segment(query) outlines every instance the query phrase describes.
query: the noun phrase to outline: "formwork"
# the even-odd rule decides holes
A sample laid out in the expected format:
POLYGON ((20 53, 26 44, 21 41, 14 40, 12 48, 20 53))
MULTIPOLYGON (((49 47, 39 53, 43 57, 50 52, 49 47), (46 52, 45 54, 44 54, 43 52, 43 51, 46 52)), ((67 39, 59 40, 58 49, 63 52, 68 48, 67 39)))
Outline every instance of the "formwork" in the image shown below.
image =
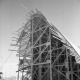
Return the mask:
POLYGON ((30 17, 28 21, 24 26, 20 32, 19 38, 18 39, 17 44, 19 47, 18 51, 19 61, 18 78, 18 80, 20 79, 19 76, 20 73, 22 73, 22 80, 80 80, 80 72, 79 55, 75 49, 71 44, 60 32, 54 25, 50 24, 43 14, 39 11, 36 11, 36 13, 32 12, 30 12, 30 17))

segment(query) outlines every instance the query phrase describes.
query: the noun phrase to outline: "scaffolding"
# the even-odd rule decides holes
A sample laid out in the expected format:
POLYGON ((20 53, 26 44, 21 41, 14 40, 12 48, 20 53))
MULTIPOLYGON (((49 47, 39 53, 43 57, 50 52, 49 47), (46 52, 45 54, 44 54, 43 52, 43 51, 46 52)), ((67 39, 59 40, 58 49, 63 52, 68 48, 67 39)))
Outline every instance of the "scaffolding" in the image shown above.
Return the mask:
POLYGON ((17 73, 18 71, 18 80, 20 80, 19 75, 21 73, 22 73, 22 77, 21 80, 80 80, 80 72, 79 55, 72 45, 69 42, 60 32, 54 25, 50 24, 44 16, 40 11, 36 11, 36 13, 32 12, 30 12, 30 18, 26 24, 25 25, 20 32, 20 34, 17 42, 17 46, 19 46, 18 52, 17 56, 19 56, 19 67, 17 73))

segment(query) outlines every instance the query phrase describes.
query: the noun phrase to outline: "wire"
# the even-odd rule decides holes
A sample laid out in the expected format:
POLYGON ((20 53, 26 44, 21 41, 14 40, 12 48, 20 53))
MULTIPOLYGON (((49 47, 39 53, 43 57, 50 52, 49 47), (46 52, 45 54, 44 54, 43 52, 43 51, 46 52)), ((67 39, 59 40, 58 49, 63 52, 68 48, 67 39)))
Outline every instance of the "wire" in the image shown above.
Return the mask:
POLYGON ((22 4, 20 0, 19 1, 20 3, 23 8, 28 12, 29 12, 27 8, 22 4))
MULTIPOLYGON (((8 56, 4 62, 1 68, 1 70, 11 55, 13 51, 12 51, 8 56)), ((26 7, 22 4, 20 0, 19 0, 21 5, 24 9, 26 9, 27 12, 29 12, 26 7)))
POLYGON ((3 64, 1 68, 2 68, 9 58, 12 53, 13 52, 11 52, 3 64))
MULTIPOLYGON (((13 51, 8 55, 8 56, 4 62, 1 68, 2 69, 5 64, 11 55, 13 51)), ((15 50, 15 47, 14 48, 15 50)))

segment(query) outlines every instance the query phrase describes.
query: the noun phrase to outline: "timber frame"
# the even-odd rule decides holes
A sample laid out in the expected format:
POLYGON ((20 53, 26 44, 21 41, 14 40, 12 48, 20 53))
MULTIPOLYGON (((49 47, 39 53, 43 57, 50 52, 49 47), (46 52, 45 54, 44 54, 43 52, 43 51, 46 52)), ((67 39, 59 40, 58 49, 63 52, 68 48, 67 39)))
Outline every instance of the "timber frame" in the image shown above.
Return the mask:
POLYGON ((32 10, 32 12, 30 12, 30 18, 20 33, 20 35, 18 39, 17 44, 19 47, 18 51, 19 59, 19 63, 18 76, 18 80, 20 80, 19 78, 19 74, 21 71, 22 75, 22 80, 80 80, 80 64, 78 63, 77 62, 76 58, 80 59, 78 54, 71 44, 68 41, 60 32, 54 25, 50 24, 41 12, 37 10, 35 14, 32 10))

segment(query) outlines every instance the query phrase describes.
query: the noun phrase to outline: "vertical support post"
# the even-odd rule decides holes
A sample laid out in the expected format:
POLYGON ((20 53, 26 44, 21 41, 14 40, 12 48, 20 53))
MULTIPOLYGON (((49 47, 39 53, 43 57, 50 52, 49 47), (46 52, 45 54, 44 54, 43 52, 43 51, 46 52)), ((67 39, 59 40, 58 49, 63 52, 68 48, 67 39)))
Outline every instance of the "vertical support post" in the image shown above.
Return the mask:
MULTIPOLYGON (((21 40, 20 42, 19 53, 19 63, 20 61, 20 52, 21 44, 21 40)), ((18 66, 18 76, 17 80, 19 80, 19 71, 20 63, 18 66)))
POLYGON ((50 80, 52 80, 52 66, 51 61, 52 63, 51 59, 51 55, 52 57, 51 52, 51 32, 49 27, 49 35, 50 47, 50 80))
MULTIPOLYGON (((70 58, 70 62, 71 74, 70 72, 71 76, 71 80, 73 80, 73 75, 72 64, 73 64, 72 61, 72 55, 70 58)), ((69 54, 70 54, 70 53, 69 52, 69 54)))
POLYGON ((17 80, 19 80, 19 70, 18 72, 18 76, 17 80))
MULTIPOLYGON (((58 59, 58 71, 59 69, 60 59, 58 59)), ((60 74, 58 72, 58 80, 60 80, 60 74)), ((59 41, 58 43, 58 39, 56 44, 58 48, 59 41)), ((59 54, 59 51, 57 49, 57 54, 59 54)))
MULTIPOLYGON (((17 80, 19 80, 19 63, 18 65, 18 75, 17 80)), ((19 54, 19 61, 20 63, 20 52, 19 54)), ((20 50, 19 49, 19 51, 20 51, 20 50)))
POLYGON ((0 73, 0 80, 2 80, 2 77, 3 73, 1 71, 0 73))
MULTIPOLYGON (((39 75, 39 80, 41 80, 41 76, 42 78, 41 73, 41 65, 39 65, 39 73, 38 77, 39 75)), ((39 49, 40 55, 41 53, 41 47, 40 45, 39 49)), ((41 63, 41 55, 39 58, 39 62, 41 63)), ((40 38, 39 43, 41 46, 41 40, 40 38)), ((40 29, 40 33, 41 35, 41 31, 40 29)))
POLYGON ((33 20, 31 20, 31 33, 32 31, 31 36, 32 37, 31 40, 32 38, 31 43, 32 49, 31 50, 32 54, 31 52, 31 80, 34 80, 32 79, 33 73, 33 20))
POLYGON ((22 80, 23 80, 23 69, 22 71, 22 80))
POLYGON ((70 76, 69 69, 69 65, 68 60, 69 62, 68 58, 69 54, 67 51, 67 47, 66 49, 66 66, 67 70, 66 74, 66 78, 69 80, 69 74, 70 76))

